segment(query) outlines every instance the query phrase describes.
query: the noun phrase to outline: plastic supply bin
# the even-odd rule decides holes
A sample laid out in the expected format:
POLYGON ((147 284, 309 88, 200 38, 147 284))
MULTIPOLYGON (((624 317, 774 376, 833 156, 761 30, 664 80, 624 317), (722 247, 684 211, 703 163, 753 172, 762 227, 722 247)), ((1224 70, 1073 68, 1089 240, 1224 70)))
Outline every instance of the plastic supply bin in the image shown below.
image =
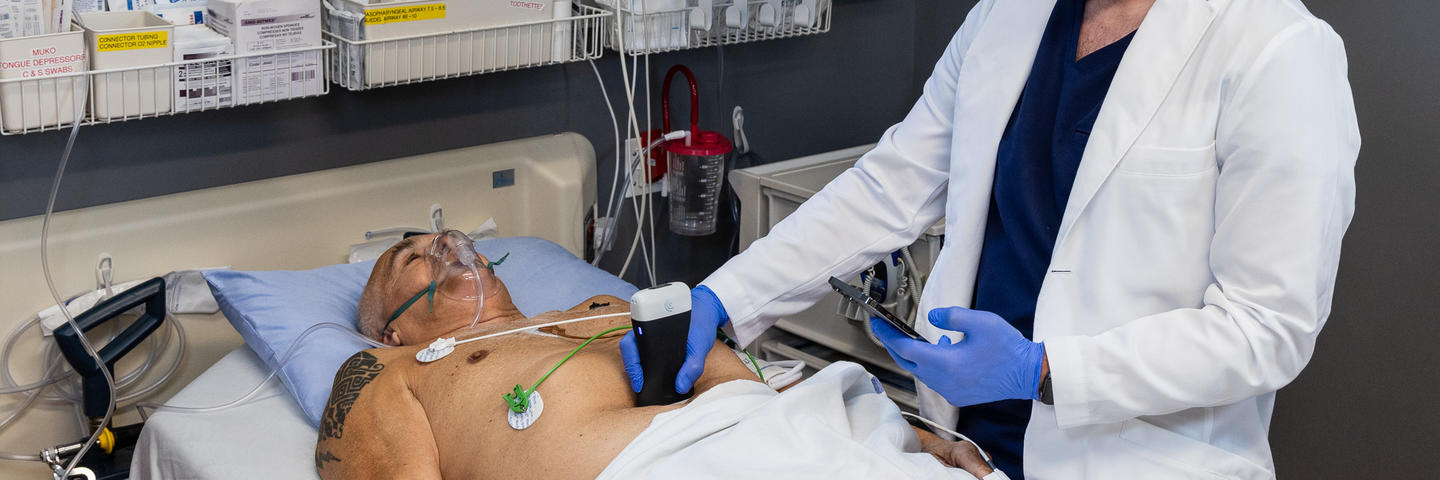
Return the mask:
POLYGON ((328 11, 327 29, 341 44, 339 60, 344 66, 331 73, 343 79, 354 79, 345 86, 355 89, 435 78, 440 78, 575 60, 572 35, 583 28, 582 19, 572 20, 572 3, 564 0, 464 0, 456 1, 410 0, 378 3, 350 0, 333 1, 336 10, 328 11))
MULTIPOLYGON (((72 24, 70 32, 58 33, 0 40, 0 115, 5 133, 21 133, 69 124, 76 120, 77 105, 82 110, 88 88, 88 78, 84 74, 88 67, 83 31, 72 24)), ((82 119, 85 111, 79 110, 82 119)))
POLYGON ((93 115, 98 120, 113 120, 169 113, 172 107, 173 87, 173 74, 168 64, 173 61, 172 45, 173 25, 152 13, 143 11, 124 11, 120 12, 84 12, 79 15, 90 57, 92 71, 113 70, 108 72, 93 74, 94 102, 93 115))

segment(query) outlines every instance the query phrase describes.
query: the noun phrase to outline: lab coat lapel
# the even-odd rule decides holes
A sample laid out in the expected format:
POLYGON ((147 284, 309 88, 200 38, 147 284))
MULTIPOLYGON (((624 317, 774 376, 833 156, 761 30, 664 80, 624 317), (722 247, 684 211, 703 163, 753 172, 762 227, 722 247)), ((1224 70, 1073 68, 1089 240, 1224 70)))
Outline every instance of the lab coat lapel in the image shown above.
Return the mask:
MULTIPOLYGON (((984 189, 986 197, 993 183, 994 167, 999 143, 1028 77, 1040 42, 1056 0, 1010 0, 998 2, 982 29, 964 56, 964 62, 958 78, 952 142, 951 189, 961 188, 976 191, 984 189)), ((979 227, 964 244, 973 244, 978 251, 987 209, 977 206, 979 227)), ((974 219, 972 215, 958 215, 963 218, 974 219)))
POLYGON ((1196 49, 1225 0, 1156 0, 1127 50, 1115 75, 1093 129, 1073 184, 1058 234, 1055 251, 1058 252, 1077 219, 1119 162, 1130 149, 1158 110, 1196 49))

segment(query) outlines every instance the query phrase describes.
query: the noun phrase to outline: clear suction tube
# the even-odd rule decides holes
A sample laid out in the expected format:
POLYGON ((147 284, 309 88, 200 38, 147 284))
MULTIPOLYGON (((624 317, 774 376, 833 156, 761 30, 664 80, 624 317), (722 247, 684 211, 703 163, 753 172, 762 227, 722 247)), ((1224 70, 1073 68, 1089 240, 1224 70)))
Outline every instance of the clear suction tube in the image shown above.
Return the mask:
POLYGON ((328 322, 316 324, 304 331, 291 345, 281 357, 277 365, 271 369, 263 380, 243 396, 227 403, 206 407, 176 406, 153 402, 143 402, 136 405, 140 407, 155 410, 163 408, 166 412, 193 413, 207 413, 219 411, 243 404, 261 391, 294 356, 307 338, 319 331, 326 328, 344 332, 374 347, 381 348, 388 348, 388 346, 363 336, 357 332, 350 326, 328 322))
MULTIPOLYGON (((74 120, 50 190, 40 235, 40 259, 46 285, 57 305, 64 305, 64 301, 59 294, 54 282, 49 263, 48 248, 48 235, 63 174, 72 152, 78 133, 85 102, 76 102, 74 120)), ((115 380, 108 368, 99 368, 111 393, 106 410, 99 423, 102 428, 95 428, 93 432, 60 474, 60 478, 68 478, 70 473, 89 450, 98 440, 104 426, 108 425, 113 415, 115 407, 115 380)), ((102 367, 105 363, 77 323, 67 308, 59 308, 60 312, 65 318, 68 325, 77 332, 76 336, 86 353, 102 367)))
MULTIPOLYGON (((123 403, 145 395, 163 386, 176 372, 186 356, 186 336, 182 325, 172 318, 167 324, 167 331, 157 339, 148 340, 152 348, 144 362, 116 380, 116 389, 120 394, 117 403, 123 403), (136 387, 140 380, 149 373, 168 349, 171 335, 177 337, 178 352, 163 374, 141 387, 136 387)), ((47 345, 42 354, 47 364, 43 369, 48 373, 39 380, 22 386, 16 381, 10 365, 17 340, 25 331, 39 323, 39 317, 32 317, 10 333, 0 350, 0 394, 13 394, 34 391, 53 385, 61 392, 57 395, 40 394, 39 399, 49 402, 80 403, 83 396, 64 380, 75 378, 73 371, 69 370, 53 344, 47 345), (55 365, 54 369, 50 368, 51 363, 55 365)))
MULTIPOLYGON (((10 354, 16 341, 23 331, 39 323, 40 319, 38 316, 32 316, 30 320, 24 322, 9 334, 3 347, 0 347, 0 375, 3 375, 4 383, 0 388, 0 394, 8 394, 23 393, 37 390, 65 379, 69 374, 48 374, 40 380, 26 385, 17 385, 12 376, 9 367, 10 354)), ((54 349, 47 347, 44 357, 49 357, 49 353, 54 349)))

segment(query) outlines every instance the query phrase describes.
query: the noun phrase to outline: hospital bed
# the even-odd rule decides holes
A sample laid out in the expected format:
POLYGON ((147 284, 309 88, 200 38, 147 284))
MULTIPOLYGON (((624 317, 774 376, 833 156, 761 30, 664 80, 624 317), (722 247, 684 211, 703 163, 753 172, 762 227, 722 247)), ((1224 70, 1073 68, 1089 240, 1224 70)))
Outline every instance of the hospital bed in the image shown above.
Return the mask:
MULTIPOLYGON (((95 260, 103 254, 112 259, 117 283, 184 269, 223 266, 243 270, 307 269, 346 261, 346 246, 363 241, 365 231, 394 226, 429 227, 432 207, 440 206, 446 226, 468 230, 494 218, 502 236, 534 236, 554 243, 575 256, 584 257, 587 216, 596 199, 594 150, 579 134, 567 133, 436 153, 63 212, 54 216, 50 245, 52 270, 61 293, 94 289, 95 260)), ((315 432, 279 382, 272 382, 245 404, 219 412, 184 417, 159 411, 150 417, 133 461, 138 478, 314 478, 313 451, 315 432)), ((186 361, 168 386, 148 398, 178 405, 211 406, 237 399, 259 383, 268 371, 221 315, 177 315, 190 334, 186 361)), ((0 307, 0 312, 35 312, 53 303, 42 281, 38 257, 40 217, 0 222, 0 307)), ((74 440, 80 435, 72 411, 38 408, 6 430, 0 450, 27 451, 74 440)), ((48 478, 43 465, 6 462, 6 478, 48 478)), ((14 372, 38 371, 38 349, 17 352, 14 372)), ((117 425, 141 420, 132 408, 117 412, 117 425)), ((15 318, 0 319, 0 330, 10 331, 18 322, 15 318)), ((0 411, 8 411, 14 400, 0 398, 0 411)), ((61 196, 75 194, 62 187, 61 196)))

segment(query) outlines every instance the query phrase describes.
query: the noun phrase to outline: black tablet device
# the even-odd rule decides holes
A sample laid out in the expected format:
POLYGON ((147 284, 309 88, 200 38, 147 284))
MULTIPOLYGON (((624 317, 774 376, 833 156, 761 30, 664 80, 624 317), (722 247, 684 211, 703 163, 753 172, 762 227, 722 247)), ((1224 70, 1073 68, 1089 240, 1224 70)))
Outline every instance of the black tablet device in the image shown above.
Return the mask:
POLYGON ((883 319, 893 327, 912 339, 924 341, 923 337, 911 327, 883 307, 880 303, 857 287, 851 285, 835 277, 831 277, 828 282, 833 289, 851 301, 860 304, 871 316, 883 319))

